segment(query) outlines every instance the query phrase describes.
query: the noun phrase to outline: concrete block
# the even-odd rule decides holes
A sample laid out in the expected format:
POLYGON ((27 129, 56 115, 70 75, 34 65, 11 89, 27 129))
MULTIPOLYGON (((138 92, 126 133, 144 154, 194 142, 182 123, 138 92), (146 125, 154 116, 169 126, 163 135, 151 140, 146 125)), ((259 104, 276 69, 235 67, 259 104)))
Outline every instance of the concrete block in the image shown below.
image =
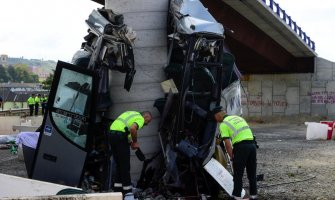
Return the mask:
POLYGON ((311 95, 311 81, 300 81, 300 96, 306 96, 311 95))
POLYGON ((287 89, 286 96, 286 100, 288 104, 299 104, 299 88, 297 87, 288 87, 287 89))
POLYGON ((328 81, 326 84, 326 91, 330 92, 333 91, 335 92, 335 81, 328 81))
POLYGON ((20 116, 0 116, 0 135, 2 134, 6 134, 4 135, 15 133, 14 129, 13 131, 13 126, 19 126, 21 124, 21 120, 20 116))
POLYGON ((311 96, 300 96, 300 113, 306 114, 310 114, 311 112, 311 96))
POLYGON ((248 85, 248 89, 249 95, 261 95, 261 91, 262 93, 261 88, 262 90, 261 83, 263 82, 259 81, 250 81, 248 85))
POLYGON ((326 107, 328 115, 334 115, 335 113, 335 104, 333 103, 329 104, 326 104, 326 107))
POLYGON ((272 104, 273 106, 273 113, 284 113, 288 104, 286 100, 285 96, 281 95, 283 96, 273 96, 272 104))
POLYGON ((138 65, 144 66, 147 65, 160 65, 165 66, 167 63, 167 49, 166 47, 162 47, 142 48, 136 48, 135 46, 134 54, 135 64, 138 65))
POLYGON ((313 73, 293 73, 291 74, 276 74, 275 76, 281 77, 281 80, 289 80, 296 81, 307 80, 311 80, 312 74, 313 73))
POLYGON ((262 81, 262 88, 267 87, 268 87, 272 88, 273 82, 274 81, 268 80, 264 80, 266 81, 262 81))
POLYGON ((311 115, 314 116, 327 116, 328 114, 326 107, 326 105, 324 104, 312 104, 311 107, 311 115))
POLYGON ((261 96, 249 96, 248 103, 248 109, 250 114, 253 113, 260 113, 261 115, 262 104, 262 100, 261 96))
POLYGON ((327 81, 312 81, 312 88, 315 88, 326 87, 327 81))
POLYGON ((260 112, 249 112, 249 115, 247 116, 252 117, 261 117, 262 116, 260 112))
POLYGON ((249 81, 241 81, 241 86, 245 88, 247 88, 249 83, 249 81))
POLYGON ((22 132, 34 132, 40 127, 38 126, 33 126, 17 125, 13 125, 12 128, 13 131, 22 132))
POLYGON ((258 75, 249 75, 248 80, 252 81, 259 80, 263 80, 280 81, 290 81, 288 80, 294 81, 305 80, 309 80, 312 78, 312 74, 310 73, 301 73, 299 74, 276 74, 258 75))
POLYGON ((272 87, 262 87, 262 107, 261 112, 262 110, 262 116, 271 116, 272 114, 272 87))
POLYGON ((148 0, 131 0, 133 1, 125 0, 106 0, 105 3, 105 7, 109 9, 113 9, 114 12, 121 13, 130 13, 137 12, 141 13, 143 12, 162 11, 167 11, 168 9, 168 0, 160 0, 156 1, 148 0))
MULTIPOLYGON (((163 69, 163 65, 148 65, 144 66, 138 65, 140 66, 135 66, 136 70, 136 73, 133 82, 133 84, 142 83, 159 83, 166 79, 163 69)), ((126 74, 117 71, 113 71, 111 77, 111 85, 114 86, 123 86, 126 74)))
POLYGON ((166 34, 166 30, 164 29, 158 29, 154 30, 144 30, 136 31, 137 37, 134 44, 135 48, 150 47, 160 47, 164 46, 164 48, 167 44, 166 34))
POLYGON ((287 87, 299 87, 300 86, 299 82, 300 84, 300 81, 290 80, 286 81, 285 80, 286 86, 287 87))
POLYGON ((285 112, 273 112, 273 116, 285 116, 285 112))
MULTIPOLYGON (((159 138, 157 132, 156 135, 155 136, 151 136, 141 137, 138 138, 139 144, 143 153, 146 154, 153 154, 157 152, 162 149, 161 148, 159 138)), ((135 155, 133 150, 131 153, 131 155, 135 155)), ((139 168, 140 170, 142 169, 140 168, 139 168)), ((157 131, 157 129, 155 130, 157 131)))
POLYGON ((140 30, 151 30, 162 29, 166 29, 167 23, 167 12, 139 12, 141 13, 135 12, 137 13, 125 13, 124 16, 124 23, 133 28, 133 30, 136 30, 136 32, 140 30))
POLYGON ((286 116, 299 114, 299 104, 288 104, 288 105, 285 110, 285 114, 286 116))
MULTIPOLYGON (((0 198, 3 199, 51 199, 49 200, 56 199, 63 199, 58 196, 48 196, 51 195, 56 195, 60 191, 67 188, 72 189, 76 189, 80 190, 81 189, 68 186, 41 181, 30 179, 14 176, 4 174, 0 174, 0 185, 1 183, 0 192, 0 198)), ((104 199, 122 199, 121 193, 116 194, 114 193, 103 194, 102 192, 98 194, 91 194, 87 196, 86 195, 79 195, 75 198, 63 198, 66 199, 96 199, 100 200, 104 199), (92 195, 96 195, 96 198, 92 198, 92 195), (100 197, 105 196, 105 198, 100 197), (79 196, 82 198, 77 197, 79 196)))
POLYGON ((315 71, 316 76, 316 80, 332 80, 333 76, 333 73, 332 62, 329 61, 325 59, 317 57, 316 62, 316 73, 315 71))
POLYGON ((329 81, 326 86, 327 98, 327 102, 326 100, 327 106, 328 114, 334 114, 335 112, 335 81, 329 81))
POLYGON ((274 81, 273 84, 273 95, 285 95, 286 91, 286 85, 285 81, 274 81))
POLYGON ((242 105, 242 116, 249 116, 249 110, 247 105, 242 105))
POLYGON ((161 89, 161 87, 159 83, 140 83, 142 84, 138 84, 132 85, 130 92, 126 91, 123 87, 124 86, 111 86, 110 90, 110 94, 113 103, 132 103, 139 102, 152 101, 158 98, 164 97, 164 95, 161 89))
POLYGON ((152 113, 153 119, 159 119, 160 115, 158 111, 154 106, 153 108, 154 102, 154 100, 150 100, 150 101, 131 102, 127 102, 121 103, 123 102, 114 103, 111 107, 112 113, 109 113, 108 118, 110 119, 114 119, 121 113, 127 110, 144 111, 149 111, 152 113))

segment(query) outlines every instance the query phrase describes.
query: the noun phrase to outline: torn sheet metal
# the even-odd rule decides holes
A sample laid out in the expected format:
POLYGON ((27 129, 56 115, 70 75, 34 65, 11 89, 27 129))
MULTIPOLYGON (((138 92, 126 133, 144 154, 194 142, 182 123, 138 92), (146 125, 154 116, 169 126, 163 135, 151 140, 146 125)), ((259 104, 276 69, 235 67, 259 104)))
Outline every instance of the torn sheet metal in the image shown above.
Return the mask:
POLYGON ((171 14, 173 15, 176 22, 177 32, 185 34, 201 33, 214 34, 218 35, 223 37, 224 33, 224 29, 222 24, 218 23, 202 4, 199 0, 171 0, 171 14))

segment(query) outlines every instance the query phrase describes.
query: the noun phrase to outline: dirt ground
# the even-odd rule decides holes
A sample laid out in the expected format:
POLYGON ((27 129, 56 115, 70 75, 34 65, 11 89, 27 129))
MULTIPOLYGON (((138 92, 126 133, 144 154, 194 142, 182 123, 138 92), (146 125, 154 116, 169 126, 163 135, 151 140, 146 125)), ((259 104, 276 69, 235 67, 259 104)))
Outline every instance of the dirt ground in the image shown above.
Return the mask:
MULTIPOLYGON (((265 180, 258 182, 259 192, 259 199, 267 199, 271 200, 276 199, 285 199, 289 200, 296 199, 300 200, 313 199, 321 200, 326 199, 335 199, 335 141, 308 141, 305 139, 306 133, 306 126, 303 124, 269 124, 252 123, 250 124, 255 134, 260 147, 258 150, 258 165, 257 174, 263 174, 265 180)), ((23 161, 19 161, 16 155, 11 154, 7 148, 6 150, 0 150, 0 173, 10 174, 17 176, 26 177, 25 167, 23 161)), ((247 191, 248 183, 245 179, 244 184, 247 191)))

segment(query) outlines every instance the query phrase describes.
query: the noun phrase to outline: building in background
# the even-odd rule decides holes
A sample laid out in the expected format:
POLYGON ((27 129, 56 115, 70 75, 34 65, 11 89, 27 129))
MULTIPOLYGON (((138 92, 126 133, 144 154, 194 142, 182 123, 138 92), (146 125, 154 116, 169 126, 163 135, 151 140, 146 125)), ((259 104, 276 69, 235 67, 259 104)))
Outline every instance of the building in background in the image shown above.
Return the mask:
POLYGON ((8 55, 4 54, 3 54, 1 55, 0 56, 0 65, 7 66, 8 64, 8 55))
POLYGON ((48 76, 52 73, 51 71, 46 69, 42 67, 34 66, 30 67, 29 68, 33 74, 34 74, 38 75, 39 79, 40 82, 45 81, 48 76))
POLYGON ((47 90, 43 90, 41 84, 33 83, 12 83, 8 82, 10 83, 0 83, 0 97, 2 100, 2 104, 0 110, 2 111, 11 110, 15 109, 28 108, 27 101, 27 100, 32 93, 39 94, 47 94, 50 92, 47 90))

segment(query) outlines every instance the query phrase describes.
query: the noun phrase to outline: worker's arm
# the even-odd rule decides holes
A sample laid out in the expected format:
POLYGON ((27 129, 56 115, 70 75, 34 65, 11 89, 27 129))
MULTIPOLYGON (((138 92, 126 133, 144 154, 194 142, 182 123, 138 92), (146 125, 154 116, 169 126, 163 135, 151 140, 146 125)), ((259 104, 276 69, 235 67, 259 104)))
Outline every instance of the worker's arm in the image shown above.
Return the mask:
POLYGON ((137 133, 138 125, 135 123, 134 122, 130 128, 130 132, 132 139, 131 148, 134 150, 139 148, 139 145, 137 141, 137 133))
POLYGON ((233 160, 233 152, 231 142, 231 140, 227 138, 225 138, 224 141, 226 150, 231 160, 233 160))

